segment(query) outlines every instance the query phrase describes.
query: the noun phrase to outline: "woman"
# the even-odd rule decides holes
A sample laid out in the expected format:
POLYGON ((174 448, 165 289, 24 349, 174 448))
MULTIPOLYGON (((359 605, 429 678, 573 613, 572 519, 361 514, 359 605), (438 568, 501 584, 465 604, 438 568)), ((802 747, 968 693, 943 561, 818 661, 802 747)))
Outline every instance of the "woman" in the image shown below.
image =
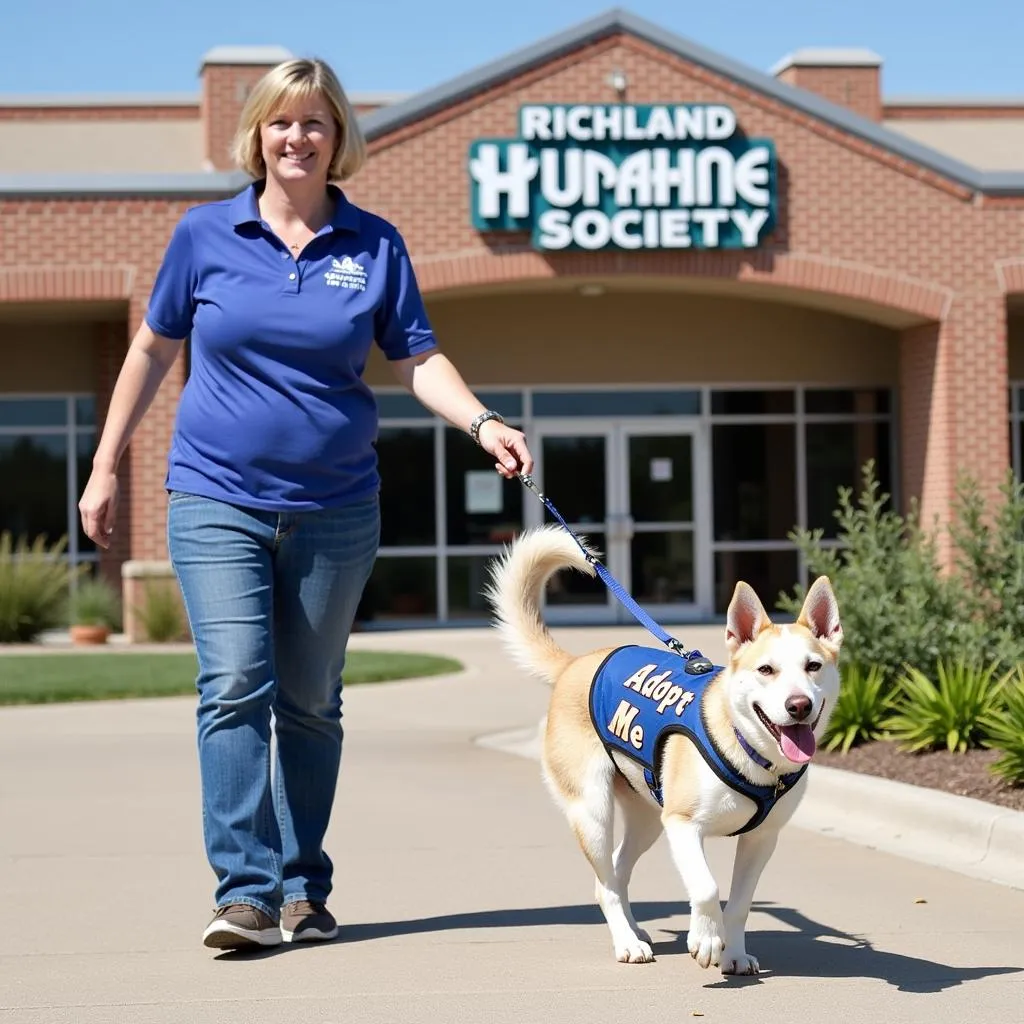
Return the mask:
POLYGON ((379 538, 375 403, 362 377, 371 344, 379 345, 400 381, 433 413, 470 433, 506 477, 533 469, 525 437, 478 401, 436 344, 403 240, 392 224, 351 204, 335 183, 353 175, 365 162, 365 146, 351 106, 331 69, 319 60, 290 60, 269 71, 248 96, 235 142, 235 160, 255 181, 232 199, 192 207, 177 224, 155 281, 148 312, 134 338, 117 381, 80 508, 84 532, 105 549, 115 520, 118 462, 187 335, 191 337, 193 367, 180 401, 168 463, 168 546, 194 636, 199 664, 197 725, 205 844, 216 878, 215 915, 203 934, 206 946, 229 949, 333 938, 339 929, 326 904, 332 888, 332 862, 322 847, 334 797, 341 754, 341 675, 355 611, 375 559, 379 538), (272 787, 271 711, 277 740, 272 787))

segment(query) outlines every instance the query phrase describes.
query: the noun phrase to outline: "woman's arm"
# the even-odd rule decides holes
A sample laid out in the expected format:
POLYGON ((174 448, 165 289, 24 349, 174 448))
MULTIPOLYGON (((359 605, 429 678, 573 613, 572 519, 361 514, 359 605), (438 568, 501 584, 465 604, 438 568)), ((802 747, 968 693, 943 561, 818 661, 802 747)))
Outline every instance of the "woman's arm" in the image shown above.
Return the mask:
MULTIPOLYGON (((487 410, 469 388, 456 368, 444 354, 434 351, 390 363, 398 379, 426 408, 452 425, 468 433, 475 418, 487 410)), ((496 420, 488 420, 479 427, 478 444, 496 459, 496 468, 504 477, 512 477, 518 472, 531 474, 534 462, 523 433, 496 420)))
POLYGON ((93 457, 93 469, 79 504, 83 530, 99 546, 107 549, 116 514, 118 466, 136 428, 148 409, 181 348, 184 339, 169 339, 156 334, 143 322, 132 341, 112 393, 101 436, 93 457))

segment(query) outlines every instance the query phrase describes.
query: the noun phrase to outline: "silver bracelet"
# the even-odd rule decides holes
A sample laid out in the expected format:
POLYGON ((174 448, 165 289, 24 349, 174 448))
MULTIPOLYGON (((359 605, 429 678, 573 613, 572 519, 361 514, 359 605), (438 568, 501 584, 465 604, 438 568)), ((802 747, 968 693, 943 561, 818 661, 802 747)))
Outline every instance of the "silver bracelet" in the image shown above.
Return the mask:
POLYGON ((505 422, 502 416, 497 412, 493 410, 485 410, 476 417, 472 422, 469 429, 469 433, 472 440, 479 445, 479 432, 482 425, 489 420, 494 420, 502 424, 505 422))

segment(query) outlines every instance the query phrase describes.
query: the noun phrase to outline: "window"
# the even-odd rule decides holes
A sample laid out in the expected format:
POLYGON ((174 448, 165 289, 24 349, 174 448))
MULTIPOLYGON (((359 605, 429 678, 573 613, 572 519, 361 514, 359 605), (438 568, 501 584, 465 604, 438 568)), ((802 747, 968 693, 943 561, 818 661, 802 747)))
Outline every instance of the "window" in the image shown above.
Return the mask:
MULTIPOLYGON (((358 616, 364 622, 424 621, 479 618, 485 611, 479 592, 486 564, 523 527, 523 485, 517 480, 507 481, 498 476, 491 461, 466 435, 433 416, 419 401, 405 391, 384 389, 375 395, 380 419, 377 448, 381 487, 381 549, 358 616)), ((476 392, 485 406, 498 410, 510 424, 522 423, 523 393, 515 391, 476 392)))
POLYGON ((697 390, 602 390, 598 391, 566 390, 549 391, 539 390, 534 393, 532 402, 533 414, 539 417, 597 416, 601 417, 622 416, 697 415, 701 412, 701 392, 697 390))
POLYGON ((0 531, 10 530, 16 540, 24 536, 29 542, 44 534, 51 544, 64 537, 68 540, 65 555, 72 563, 97 561, 95 546, 81 531, 77 505, 80 491, 88 479, 96 437, 96 402, 92 395, 41 396, 0 396, 0 495, 0 531))
POLYGON ((464 432, 447 427, 444 439, 444 456, 446 487, 446 541, 448 546, 484 545, 499 550, 501 545, 511 540, 522 530, 524 487, 518 479, 503 479, 495 470, 493 461, 464 432))
POLYGON ((1009 418, 1011 463, 1015 478, 1019 482, 1024 481, 1024 384, 1020 382, 1011 382, 1009 394, 1009 418))
POLYGON ((378 463, 381 480, 381 546, 388 547, 433 546, 436 542, 434 427, 427 425, 381 427, 377 444, 378 463))
POLYGON ((825 542, 835 542, 839 528, 835 518, 841 486, 859 494, 864 464, 872 459, 881 492, 894 494, 891 392, 879 389, 796 388, 787 391, 723 390, 711 393, 715 611, 720 614, 726 611, 735 579, 743 579, 755 586, 770 610, 780 591, 788 591, 805 577, 805 566, 789 536, 795 527, 821 528, 825 542))

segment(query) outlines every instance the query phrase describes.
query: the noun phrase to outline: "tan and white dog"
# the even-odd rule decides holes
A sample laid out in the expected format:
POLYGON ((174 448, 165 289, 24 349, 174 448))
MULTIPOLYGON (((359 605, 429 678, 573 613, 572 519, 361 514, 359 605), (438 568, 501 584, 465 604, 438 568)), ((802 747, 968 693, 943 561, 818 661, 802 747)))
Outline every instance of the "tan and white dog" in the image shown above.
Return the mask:
POLYGON ((592 575, 596 572, 570 534, 554 525, 524 532, 492 565, 486 595, 493 608, 496 627, 516 664, 553 684, 543 741, 543 777, 570 824, 596 875, 596 898, 608 924, 617 961, 632 963, 653 961, 651 940, 634 919, 626 891, 636 862, 664 831, 691 905, 688 950, 701 967, 720 966, 723 974, 756 974, 759 961, 745 949, 746 922, 757 883, 776 846, 778 836, 805 793, 807 765, 835 707, 840 685, 838 660, 843 635, 838 608, 829 580, 820 576, 809 589, 796 624, 774 625, 751 586, 738 582, 728 610, 726 633, 728 663, 716 671, 704 660, 706 680, 687 674, 687 659, 670 650, 607 647, 576 656, 560 648, 543 621, 540 602, 547 580, 567 567, 592 575), (704 849, 705 839, 739 834, 731 887, 724 914, 704 849), (603 706, 594 695, 597 680, 619 656, 632 658, 618 677, 602 683, 613 691, 603 706), (643 736, 656 720, 671 724, 662 740, 643 736), (613 829, 616 802, 624 824, 623 840, 614 848, 613 829), (637 751, 655 749, 653 771, 646 775, 637 751), (700 737, 714 749, 700 752, 700 737))

